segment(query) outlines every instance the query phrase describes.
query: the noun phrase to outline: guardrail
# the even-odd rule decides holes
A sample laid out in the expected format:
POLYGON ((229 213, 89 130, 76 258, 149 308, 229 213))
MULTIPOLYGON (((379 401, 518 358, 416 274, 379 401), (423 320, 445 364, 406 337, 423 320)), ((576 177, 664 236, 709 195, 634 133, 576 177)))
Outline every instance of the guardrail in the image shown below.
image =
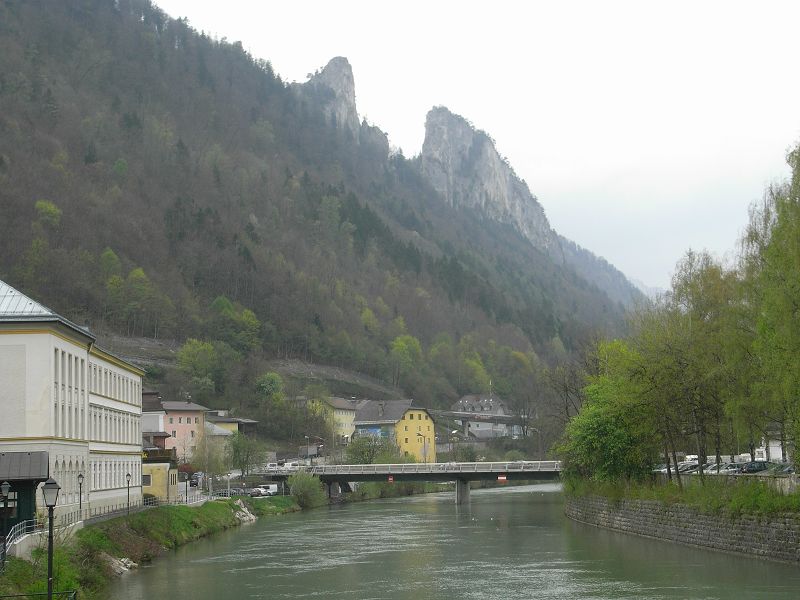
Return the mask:
POLYGON ((8 556, 8 551, 18 540, 27 535, 43 530, 47 520, 32 519, 32 520, 21 521, 12 527, 6 537, 5 542, 5 556, 8 556))
POLYGON ((355 475, 378 474, 425 474, 446 472, 459 473, 472 473, 543 472, 561 472, 561 461, 514 461, 510 462, 435 463, 372 464, 358 465, 329 465, 300 468, 316 475, 328 475, 351 474, 355 475))

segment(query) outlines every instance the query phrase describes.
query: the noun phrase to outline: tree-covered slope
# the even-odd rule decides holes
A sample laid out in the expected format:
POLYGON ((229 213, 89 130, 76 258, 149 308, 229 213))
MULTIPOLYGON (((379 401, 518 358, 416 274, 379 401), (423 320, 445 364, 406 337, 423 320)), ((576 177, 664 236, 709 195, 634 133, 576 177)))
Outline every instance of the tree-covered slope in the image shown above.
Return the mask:
POLYGON ((511 350, 547 362, 575 348, 597 331, 619 331, 624 309, 586 277, 538 250, 513 228, 442 203, 422 174, 418 160, 389 154, 384 134, 363 123, 358 136, 331 122, 325 86, 298 87, 285 84, 267 62, 250 57, 239 45, 211 39, 172 19, 145 0, 7 1, 0 7, 0 278, 79 322, 128 335, 208 340, 227 361, 243 365, 240 371, 210 374, 217 398, 250 389, 261 362, 269 357, 295 357, 355 369, 396 385, 423 401, 444 404, 460 392, 474 391, 507 372, 511 350))

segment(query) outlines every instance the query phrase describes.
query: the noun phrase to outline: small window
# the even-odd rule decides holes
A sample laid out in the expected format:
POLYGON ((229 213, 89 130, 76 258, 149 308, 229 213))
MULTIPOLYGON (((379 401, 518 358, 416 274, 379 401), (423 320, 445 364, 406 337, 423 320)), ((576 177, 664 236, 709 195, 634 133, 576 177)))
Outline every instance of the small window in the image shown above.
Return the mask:
POLYGON ((172 437, 176 437, 176 432, 174 429, 172 432, 172 437))
POLYGON ((425 420, 429 420, 429 417, 426 413, 425 416, 425 420))
POLYGON ((182 417, 179 417, 178 419, 178 423, 181 424, 182 422, 182 417))
POLYGON ((173 417, 169 417, 169 423, 172 424, 173 424, 173 417))
POLYGON ((406 426, 408 425, 404 426, 404 431, 408 431, 408 426, 406 426))
POLYGON ((408 444, 409 440, 408 438, 405 438, 405 443, 408 444))
POLYGON ((430 432, 431 429, 429 425, 427 428, 427 432, 428 430, 430 432))
POLYGON ((409 416, 409 419, 413 420, 414 419, 414 415, 412 412, 409 416))
POLYGON ((194 438, 195 436, 195 431, 193 430, 191 430, 190 435, 191 433, 191 438, 194 438))
POLYGON ((143 474, 142 477, 142 485, 145 486, 150 486, 151 484, 151 475, 149 474, 143 474))
POLYGON ((199 417, 195 417, 195 421, 194 419, 195 424, 198 424, 199 422, 199 417))

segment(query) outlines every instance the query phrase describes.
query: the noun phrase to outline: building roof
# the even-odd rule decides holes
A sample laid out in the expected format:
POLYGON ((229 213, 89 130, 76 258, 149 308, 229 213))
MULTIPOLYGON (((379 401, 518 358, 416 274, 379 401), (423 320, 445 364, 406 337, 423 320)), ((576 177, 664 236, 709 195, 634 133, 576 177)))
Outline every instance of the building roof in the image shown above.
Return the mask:
POLYGON ((97 339, 86 328, 79 326, 22 293, 0 279, 0 322, 59 322, 78 333, 94 341, 97 339))
POLYGON ((486 395, 473 394, 464 396, 451 405, 451 411, 458 412, 487 412, 491 414, 506 414, 506 407, 504 402, 500 399, 492 395, 486 395))
POLYGON ((258 421, 250 419, 244 418, 225 416, 221 416, 214 414, 210 413, 206 415, 206 421, 216 423, 232 423, 249 424, 258 423, 258 421))
POLYGON ((218 426, 210 422, 205 422, 205 432, 213 436, 220 436, 225 437, 233 435, 233 432, 227 429, 218 426))
POLYGON ((361 424, 394 423, 402 419, 407 410, 411 409, 413 401, 409 399, 404 400, 390 401, 379 401, 369 400, 359 404, 355 415, 354 424, 361 424))
POLYGON ((80 326, 58 314, 54 311, 35 301, 6 283, 0 280, 0 323, 21 323, 40 322, 44 323, 51 322, 59 323, 91 341, 93 350, 107 358, 115 359, 123 363, 126 368, 131 368, 141 375, 145 372, 127 360, 108 351, 103 349, 95 344, 96 338, 87 327, 80 326))
POLYGON ((345 410, 356 410, 356 401, 350 399, 338 397, 329 397, 324 401, 334 409, 345 410))
POLYGON ((204 412, 209 410, 208 408, 192 402, 184 401, 161 401, 161 405, 165 411, 169 411, 173 412, 182 411, 204 412))
POLYGON ((0 454, 0 481, 46 481, 49 476, 49 457, 47 452, 4 452, 0 454))

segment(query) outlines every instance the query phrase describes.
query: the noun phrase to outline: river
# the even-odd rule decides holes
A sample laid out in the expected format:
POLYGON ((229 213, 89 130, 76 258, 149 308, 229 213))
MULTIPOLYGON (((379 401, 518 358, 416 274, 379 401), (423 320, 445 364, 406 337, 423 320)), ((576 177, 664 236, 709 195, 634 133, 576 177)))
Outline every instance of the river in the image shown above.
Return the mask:
POLYGON ((569 521, 564 517, 560 489, 554 484, 472 491, 470 506, 456 507, 452 492, 344 505, 270 518, 188 545, 121 579, 109 596, 115 600, 231 600, 265 598, 444 599, 689 599, 795 599, 800 597, 800 569, 792 566, 724 554, 612 532, 569 521))

